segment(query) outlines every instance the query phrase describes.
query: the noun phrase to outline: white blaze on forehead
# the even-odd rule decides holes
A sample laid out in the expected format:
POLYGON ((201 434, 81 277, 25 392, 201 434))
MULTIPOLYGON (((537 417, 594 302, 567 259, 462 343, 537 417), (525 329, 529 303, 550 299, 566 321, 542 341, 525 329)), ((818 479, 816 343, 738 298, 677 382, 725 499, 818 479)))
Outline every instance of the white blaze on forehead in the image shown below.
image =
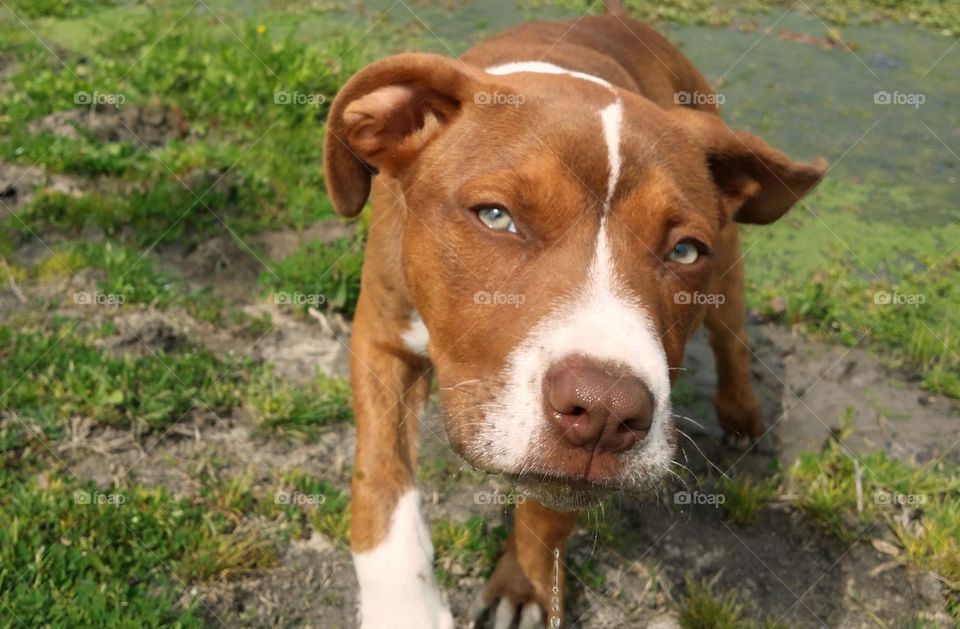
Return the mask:
POLYGON ((430 535, 420 509, 420 498, 418 490, 412 489, 400 496, 392 515, 388 534, 376 548, 363 553, 354 553, 353 558, 360 588, 360 625, 365 629, 380 629, 386 627, 406 629, 454 629, 453 617, 443 601, 433 576, 433 549, 430 535))
POLYGON ((526 62, 514 62, 486 68, 485 71, 490 74, 497 75, 504 75, 527 72, 532 73, 567 75, 599 84, 609 88, 612 87, 609 82, 601 78, 585 73, 570 70, 551 63, 539 61, 528 61, 526 62))
POLYGON ((621 166, 620 140, 623 109, 622 103, 619 98, 615 102, 603 109, 600 114, 604 137, 607 146, 609 167, 608 187, 603 209, 603 218, 601 232, 604 231, 606 216, 609 211, 620 175, 621 166))
POLYGON ((608 236, 607 219, 622 169, 621 144, 623 104, 615 88, 604 80, 540 62, 524 62, 488 68, 489 73, 537 72, 570 75, 604 85, 610 89, 615 101, 598 112, 608 155, 608 180, 594 254, 585 283, 571 296, 557 296, 558 306, 534 327, 525 340, 509 355, 503 378, 507 385, 499 397, 485 408, 485 422, 472 454, 506 471, 518 472, 531 466, 549 470, 549 464, 538 450, 542 435, 547 428, 542 388, 546 371, 559 360, 576 355, 591 357, 600 362, 610 361, 625 365, 647 385, 654 399, 653 421, 647 437, 633 450, 624 454, 624 479, 658 468, 666 469, 673 457, 668 432, 671 416, 669 372, 665 351, 645 307, 625 289, 617 274, 608 236))
POLYGON ((514 62, 486 68, 485 72, 495 75, 504 75, 520 73, 533 73, 563 75, 592 82, 607 88, 614 97, 614 102, 600 111, 600 115, 604 138, 608 150, 609 168, 608 189, 604 205, 604 215, 608 211, 620 173, 621 164, 620 149, 620 139, 623 109, 621 98, 615 87, 607 80, 585 73, 568 69, 548 62, 538 61, 526 61, 522 62, 514 62))

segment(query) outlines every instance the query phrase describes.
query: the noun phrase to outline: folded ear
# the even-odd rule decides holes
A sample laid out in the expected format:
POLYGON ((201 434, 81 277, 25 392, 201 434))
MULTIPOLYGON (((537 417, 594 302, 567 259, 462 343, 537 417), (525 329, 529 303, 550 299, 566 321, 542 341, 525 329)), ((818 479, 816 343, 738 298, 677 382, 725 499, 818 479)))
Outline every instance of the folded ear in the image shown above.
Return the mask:
POLYGON ((684 108, 671 110, 703 145, 707 153, 708 164, 729 216, 739 223, 766 224, 776 221, 817 184, 826 172, 827 162, 821 158, 811 164, 794 162, 785 154, 769 146, 759 138, 747 132, 732 130, 715 114, 684 108))
POLYGON ((324 158, 327 189, 336 210, 342 215, 353 216, 360 212, 369 194, 371 175, 381 172, 394 177, 411 163, 428 143, 448 126, 477 91, 477 83, 468 66, 457 60, 430 54, 406 53, 389 57, 365 67, 348 81, 334 99, 328 116, 324 158))

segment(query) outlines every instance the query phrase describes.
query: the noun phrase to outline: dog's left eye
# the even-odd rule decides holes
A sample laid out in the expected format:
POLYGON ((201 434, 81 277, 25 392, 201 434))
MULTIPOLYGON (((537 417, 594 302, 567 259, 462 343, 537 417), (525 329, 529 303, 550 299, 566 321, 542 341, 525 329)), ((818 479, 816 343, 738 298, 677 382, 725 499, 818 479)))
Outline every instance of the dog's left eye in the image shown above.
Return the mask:
POLYGON ((499 231, 507 231, 513 233, 518 233, 511 215, 503 208, 496 206, 490 206, 488 207, 483 207, 477 210, 477 216, 487 227, 499 231))
POLYGON ((668 255, 669 259, 678 263, 687 265, 692 264, 698 260, 700 256, 699 250, 696 244, 690 241, 681 241, 674 247, 668 255))

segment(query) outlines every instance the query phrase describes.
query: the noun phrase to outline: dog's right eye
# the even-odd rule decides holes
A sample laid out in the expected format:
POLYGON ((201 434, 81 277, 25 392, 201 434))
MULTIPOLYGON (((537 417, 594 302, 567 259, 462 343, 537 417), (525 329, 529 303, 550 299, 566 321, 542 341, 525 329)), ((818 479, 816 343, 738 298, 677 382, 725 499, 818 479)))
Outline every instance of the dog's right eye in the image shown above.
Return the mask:
POLYGON ((488 227, 494 230, 501 231, 507 231, 511 233, 518 233, 510 212, 499 206, 488 206, 482 207, 476 210, 477 215, 481 222, 488 227))

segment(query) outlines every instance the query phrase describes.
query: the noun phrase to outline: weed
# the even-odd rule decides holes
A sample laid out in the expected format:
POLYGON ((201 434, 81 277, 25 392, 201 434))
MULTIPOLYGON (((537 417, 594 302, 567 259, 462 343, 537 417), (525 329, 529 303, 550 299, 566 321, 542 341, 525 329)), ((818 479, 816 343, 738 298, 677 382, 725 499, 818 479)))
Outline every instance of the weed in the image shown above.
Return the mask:
POLYGON ((456 585, 456 580, 450 570, 453 564, 457 564, 465 570, 482 578, 488 576, 493 570, 495 561, 507 536, 506 528, 500 526, 492 527, 483 517, 475 516, 463 522, 456 522, 445 519, 434 520, 432 524, 432 538, 436 554, 435 568, 439 581, 446 586, 456 585))
POLYGON ((744 626, 745 606, 734 593, 729 592, 721 595, 715 594, 712 585, 704 580, 698 580, 687 574, 685 582, 686 592, 679 602, 680 624, 685 629, 739 629, 744 626))
POLYGON ((350 315, 354 312, 359 295, 360 279, 363 261, 363 240, 341 239, 328 244, 316 242, 308 243, 273 267, 275 274, 263 273, 260 278, 260 283, 270 288, 277 304, 294 306, 304 310, 311 305, 345 313, 350 315))
POLYGON ((202 409, 222 413, 232 407, 238 399, 238 376, 231 373, 209 352, 195 349, 169 354, 161 351, 138 357, 109 355, 93 347, 91 334, 83 333, 75 322, 56 326, 51 330, 19 331, 0 325, 0 392, 0 404, 16 410, 21 419, 56 434, 62 418, 87 417, 102 425, 121 426, 137 425, 147 429, 160 427, 179 420, 193 410, 202 409))
POLYGON ((803 454, 790 472, 789 490, 796 498, 796 504, 829 532, 847 542, 856 541, 866 529, 884 525, 903 549, 906 560, 924 569, 937 572, 954 592, 954 600, 960 593, 960 469, 941 461, 924 469, 913 468, 879 451, 854 457, 843 444, 841 439, 833 441, 824 452, 803 454), (902 517, 905 512, 913 517, 902 517))
POLYGON ((278 377, 268 368, 264 368, 251 382, 243 394, 244 408, 250 413, 259 429, 277 435, 284 435, 300 438, 315 437, 319 431, 332 423, 352 418, 350 385, 344 380, 318 374, 311 383, 303 385, 293 385, 278 377))
POLYGON ((776 478, 758 480, 753 478, 744 476, 745 477, 722 477, 719 481, 719 488, 725 497, 723 507, 728 517, 738 525, 747 525, 755 522, 760 512, 776 492, 779 482, 776 478))

